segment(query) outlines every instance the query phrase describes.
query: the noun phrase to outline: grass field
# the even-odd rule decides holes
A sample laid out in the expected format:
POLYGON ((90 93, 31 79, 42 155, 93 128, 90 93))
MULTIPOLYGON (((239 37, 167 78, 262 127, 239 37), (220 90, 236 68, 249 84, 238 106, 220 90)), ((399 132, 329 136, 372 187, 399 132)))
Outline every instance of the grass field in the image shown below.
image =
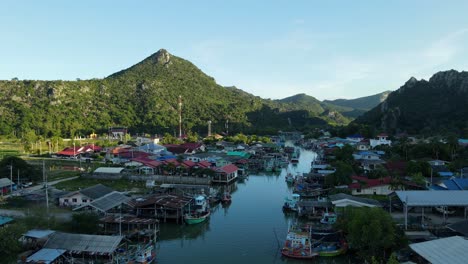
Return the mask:
POLYGON ((120 191, 132 191, 139 192, 145 190, 145 182, 139 181, 130 181, 125 179, 115 180, 90 179, 89 179, 80 177, 80 178, 72 180, 62 182, 55 185, 55 188, 62 190, 71 191, 89 187, 98 184, 102 184, 107 186, 115 190, 120 191))

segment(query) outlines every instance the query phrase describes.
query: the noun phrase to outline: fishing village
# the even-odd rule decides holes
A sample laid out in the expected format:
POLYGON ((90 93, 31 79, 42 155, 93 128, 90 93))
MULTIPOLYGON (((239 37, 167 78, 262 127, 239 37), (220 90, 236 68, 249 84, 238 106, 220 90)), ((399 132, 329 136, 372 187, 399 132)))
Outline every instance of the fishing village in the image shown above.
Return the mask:
MULTIPOLYGON (((350 237, 352 217, 358 217, 351 208, 369 209, 364 214, 373 214, 375 209, 381 210, 393 222, 391 231, 404 243, 376 249, 374 255, 389 254, 399 262, 416 263, 436 257, 431 249, 456 241, 453 247, 466 248, 468 199, 466 175, 468 170, 462 169, 458 175, 449 171, 442 160, 430 160, 426 162, 431 169, 430 178, 404 177, 406 165, 401 161, 388 160, 385 150, 393 144, 386 134, 380 134, 374 139, 366 139, 359 135, 352 135, 345 138, 331 137, 328 132, 322 130, 320 138, 307 139, 299 132, 284 132, 249 144, 224 141, 221 136, 213 143, 158 144, 160 139, 137 137, 134 141, 120 144, 114 147, 104 147, 79 143, 48 155, 57 160, 64 160, 75 165, 71 168, 79 173, 80 177, 51 185, 46 176, 54 169, 43 166, 43 180, 32 183, 6 178, 1 178, 4 205, 19 199, 36 204, 46 203, 48 221, 69 221, 77 215, 92 215, 97 228, 90 234, 48 229, 30 229, 17 238, 23 248, 17 263, 137 263, 170 262, 167 257, 175 248, 164 251, 167 241, 187 240, 191 241, 210 232, 212 223, 217 220, 227 234, 233 225, 227 217, 238 212, 234 220, 245 217, 259 223, 252 235, 262 228, 262 214, 248 209, 265 207, 282 215, 282 224, 260 233, 270 233, 262 242, 263 246, 277 247, 275 255, 281 260, 333 259, 339 263, 354 262, 359 249, 355 237, 350 237), (245 193, 246 187, 256 181, 260 189, 274 185, 281 190, 274 199, 262 200, 265 190, 260 190, 256 193, 245 193), (347 172, 341 162, 351 158, 354 166, 360 168, 360 174, 342 175, 347 172), (73 189, 74 183, 98 182, 87 187, 73 189), (129 182, 123 190, 110 187, 116 182, 129 182), (51 207, 59 208, 61 213, 50 212, 51 207), (392 177, 388 172, 401 174, 401 178, 392 177)), ((6 226, 26 215, 5 208, 2 212, 1 225, 6 226)), ((111 136, 118 139, 124 137, 125 130, 115 130, 111 136)), ((246 241, 244 250, 251 248, 246 241)), ((246 234, 242 239, 249 240, 246 234)), ((371 240, 366 243, 377 243, 371 240)))

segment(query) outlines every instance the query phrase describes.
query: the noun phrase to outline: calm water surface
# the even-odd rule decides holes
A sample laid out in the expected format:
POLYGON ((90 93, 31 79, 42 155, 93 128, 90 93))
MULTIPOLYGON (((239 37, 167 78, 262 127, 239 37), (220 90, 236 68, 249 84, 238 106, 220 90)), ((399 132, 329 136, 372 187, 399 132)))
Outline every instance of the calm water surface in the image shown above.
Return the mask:
MULTIPOLYGON (((224 207, 220 204, 213 208, 210 220, 205 223, 190 226, 171 223, 162 223, 160 239, 158 245, 158 258, 157 263, 221 263, 225 264, 232 263, 330 263, 348 263, 347 257, 333 258, 318 258, 305 262, 282 257, 280 251, 287 233, 288 223, 294 220, 294 216, 286 216, 281 209, 285 198, 292 193, 285 182, 286 168, 280 173, 273 175, 252 175, 244 182, 238 182, 231 186, 232 190, 232 203, 228 206, 224 207)), ((295 166, 289 165, 289 170, 293 172, 309 172, 311 163, 315 156, 314 152, 302 150, 299 164, 295 166)))

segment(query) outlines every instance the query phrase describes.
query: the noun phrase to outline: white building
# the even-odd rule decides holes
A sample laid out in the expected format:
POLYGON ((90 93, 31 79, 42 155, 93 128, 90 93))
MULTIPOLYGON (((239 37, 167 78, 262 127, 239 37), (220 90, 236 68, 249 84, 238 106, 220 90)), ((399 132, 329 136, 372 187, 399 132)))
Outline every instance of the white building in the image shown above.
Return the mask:
POLYGON ((377 137, 377 139, 370 139, 370 144, 371 148, 376 148, 374 147, 382 145, 386 145, 390 146, 391 144, 391 140, 388 140, 388 135, 384 134, 379 134, 377 137))

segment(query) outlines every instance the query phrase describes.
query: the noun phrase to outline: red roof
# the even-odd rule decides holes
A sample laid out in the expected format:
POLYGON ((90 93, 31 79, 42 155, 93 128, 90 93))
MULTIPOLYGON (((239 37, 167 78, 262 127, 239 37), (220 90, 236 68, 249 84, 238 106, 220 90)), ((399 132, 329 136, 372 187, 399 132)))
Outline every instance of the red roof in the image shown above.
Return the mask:
POLYGON ((377 135, 377 137, 388 137, 388 135, 384 133, 380 133, 382 134, 377 135))
POLYGON ((136 158, 147 157, 151 154, 145 152, 139 151, 121 151, 123 152, 118 152, 117 156, 123 158, 136 158))
POLYGON ((245 159, 241 159, 237 161, 234 163, 241 164, 247 164, 249 161, 245 159))
POLYGON ((205 160, 200 162, 199 162, 196 164, 200 167, 206 168, 210 168, 212 165, 211 163, 205 160))
POLYGON ((357 181, 350 184, 348 186, 349 189, 356 189, 367 188, 384 185, 390 184, 391 181, 391 177, 387 177, 379 179, 370 179, 366 177, 362 176, 352 176, 353 181, 357 181))
POLYGON ((233 173, 237 171, 238 171, 238 167, 233 164, 229 164, 227 165, 226 165, 220 168, 217 168, 218 173, 219 172, 223 172, 227 174, 233 173))
POLYGON ((196 163, 193 163, 195 162, 188 160, 186 160, 182 162, 182 166, 190 168, 196 165, 196 163))
POLYGON ((172 164, 176 166, 178 166, 181 164, 175 159, 168 159, 162 162, 167 165, 169 164, 172 164))
POLYGON ((132 161, 139 162, 145 165, 146 166, 155 168, 156 167, 160 166, 162 163, 162 162, 145 157, 139 157, 137 158, 133 158, 131 159, 132 161))
POLYGON ((82 147, 77 146, 75 147, 68 147, 61 151, 57 153, 58 155, 71 156, 75 156, 81 153, 81 152, 77 151, 82 147))
POLYGON ((180 145, 180 146, 190 150, 191 151, 195 150, 201 147, 203 145, 200 143, 184 143, 180 145))

